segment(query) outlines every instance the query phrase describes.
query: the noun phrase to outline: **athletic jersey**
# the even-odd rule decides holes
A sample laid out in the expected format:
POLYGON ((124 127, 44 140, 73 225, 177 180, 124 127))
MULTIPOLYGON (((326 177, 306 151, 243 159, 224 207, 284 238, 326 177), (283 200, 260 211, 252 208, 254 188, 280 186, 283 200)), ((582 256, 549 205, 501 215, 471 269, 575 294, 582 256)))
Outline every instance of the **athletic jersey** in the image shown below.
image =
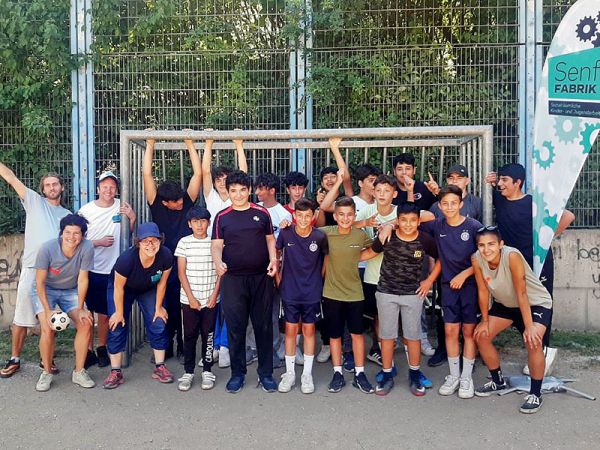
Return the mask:
POLYGON ((216 217, 218 213, 232 205, 231 199, 229 197, 225 200, 222 200, 220 196, 216 190, 213 187, 205 198, 206 206, 211 215, 211 221, 210 225, 208 229, 208 235, 211 236, 212 234, 212 226, 216 217))
POLYGON ((180 239, 183 237, 191 234, 191 230, 188 224, 186 217, 187 212, 195 205, 186 190, 183 197, 183 206, 182 210, 170 210, 165 206, 157 195, 153 204, 149 206, 153 221, 158 225, 159 229, 165 236, 165 240, 164 244, 173 254, 180 239))
MULTIPOLYGON (((435 196, 429 191, 424 183, 420 181, 415 181, 413 190, 414 198, 414 204, 422 210, 429 210, 433 204, 437 201, 437 197, 435 196)), ((397 191, 397 196, 393 199, 392 203, 396 205, 400 205, 408 202, 408 193, 398 188, 397 191)))
POLYGON ((430 256, 437 260, 438 256, 436 244, 432 237, 421 231, 413 241, 406 241, 398 237, 395 231, 391 236, 390 241, 383 244, 378 238, 374 242, 372 248, 377 253, 383 253, 382 258, 381 271, 377 288, 379 292, 396 295, 414 295, 423 277, 423 266, 425 258, 430 256))
POLYGON ((114 243, 109 247, 98 246, 94 248, 94 265, 93 272, 101 274, 109 274, 120 254, 120 235, 121 229, 120 200, 115 198, 113 204, 108 207, 101 207, 97 205, 95 201, 90 202, 81 207, 78 213, 87 219, 89 223, 86 238, 91 241, 98 240, 108 235, 114 236, 114 243))
POLYGON ((360 252, 371 244, 368 236, 363 230, 352 228, 348 234, 340 234, 337 226, 329 226, 320 228, 327 235, 329 250, 329 261, 327 265, 323 292, 323 296, 334 300, 345 301, 359 301, 364 300, 364 296, 361 282, 357 266, 360 259, 360 252))
POLYGON ((62 238, 55 238, 42 244, 38 252, 35 264, 36 269, 46 270, 47 274, 45 285, 54 289, 73 289, 77 287, 79 272, 91 270, 94 266, 94 248, 92 242, 84 238, 76 249, 74 254, 70 257, 65 256, 61 247, 62 238))
MULTIPOLYGON (((421 224, 421 228, 426 232, 433 236, 437 244, 439 256, 442 265, 441 282, 448 283, 457 275, 466 269, 471 268, 471 256, 477 249, 475 239, 475 235, 477 230, 482 227, 481 223, 471 218, 465 218, 462 224, 455 226, 450 226, 444 217, 443 218, 421 224)), ((474 277, 470 277, 464 282, 469 283, 475 283, 474 277)))
MULTIPOLYGON (((186 259, 186 276, 195 299, 199 301, 202 306, 206 306, 209 298, 213 292, 216 282, 216 275, 210 249, 211 247, 211 238, 207 236, 203 240, 190 235, 182 238, 179 242, 174 255, 176 257, 181 257, 186 259)), ((180 303, 189 305, 189 300, 182 286, 180 293, 180 303)))
POLYGON ((281 283, 280 287, 281 297, 286 303, 297 303, 308 304, 320 302, 323 288, 322 269, 324 256, 328 254, 328 243, 327 236, 321 231, 314 228, 307 237, 302 237, 297 234, 295 225, 281 230, 276 245, 282 252, 281 283))
MULTIPOLYGON (((384 216, 379 213, 377 203, 368 205, 359 212, 356 217, 356 221, 368 219, 375 214, 377 214, 376 218, 380 223, 384 223, 396 220, 397 216, 396 209, 398 208, 394 205, 390 213, 384 216)), ((380 272, 383 255, 377 255, 377 256, 367 261, 363 282, 371 284, 377 285, 379 281, 380 272)), ((376 233, 376 229, 372 227, 365 227, 364 230, 371 239, 373 239, 376 233)))
MULTIPOLYGON (((463 203, 463 206, 460 210, 460 214, 466 217, 470 217, 481 222, 482 218, 482 199, 469 193, 462 199, 463 203)), ((435 202, 429 210, 435 215, 436 218, 440 218, 444 217, 444 216, 439 206, 439 202, 435 202)))
POLYGON ((282 220, 292 221, 292 216, 289 212, 284 206, 279 203, 269 208, 265 207, 263 203, 259 202, 258 204, 266 209, 270 215, 273 228, 273 233, 276 239, 279 235, 279 226, 282 220))
POLYGON ((234 275, 256 275, 265 273, 269 264, 269 254, 265 236, 274 234, 269 213, 266 209, 251 202, 248 209, 242 211, 236 210, 230 207, 217 214, 213 225, 212 240, 224 240, 222 261, 227 265, 227 274, 234 275))
POLYGON ((146 268, 143 267, 139 255, 139 248, 132 247, 120 255, 114 267, 114 271, 127 279, 125 289, 135 294, 141 294, 151 290, 157 285, 161 278, 163 273, 173 267, 173 256, 170 250, 162 244, 152 264, 146 268))
POLYGON ((529 266, 518 249, 504 245, 501 251, 499 266, 495 269, 491 269, 478 250, 474 255, 482 271, 483 278, 495 301, 496 301, 509 308, 519 308, 518 300, 510 268, 509 259, 511 253, 517 253, 522 260, 525 272, 525 277, 527 296, 531 306, 539 306, 550 309, 552 308, 552 298, 549 293, 529 266))

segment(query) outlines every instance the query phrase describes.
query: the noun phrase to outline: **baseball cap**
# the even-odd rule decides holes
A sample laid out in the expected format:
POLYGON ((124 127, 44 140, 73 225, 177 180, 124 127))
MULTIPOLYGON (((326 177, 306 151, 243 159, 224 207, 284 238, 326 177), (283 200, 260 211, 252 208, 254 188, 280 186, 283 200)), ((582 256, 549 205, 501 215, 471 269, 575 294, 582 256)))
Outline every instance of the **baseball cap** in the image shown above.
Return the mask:
POLYGON ((503 166, 498 170, 498 176, 506 176, 510 177, 515 181, 520 179, 523 183, 526 177, 525 168, 520 164, 515 163, 511 163, 503 166))
POLYGON ((140 240, 150 237, 163 238, 156 223, 152 222, 147 222, 138 226, 137 231, 137 238, 140 240))
POLYGON ((101 173, 98 179, 98 183, 99 183, 108 178, 112 178, 119 186, 119 180, 117 176, 111 171, 106 171, 102 173, 101 173))
POLYGON ((455 173, 461 176, 467 177, 469 176, 467 168, 465 166, 457 164, 450 167, 447 172, 447 176, 450 176, 451 174, 455 173))
POLYGON ((207 208, 200 206, 194 206, 187 212, 186 217, 187 220, 190 221, 194 219, 198 219, 196 220, 203 219, 210 220, 211 216, 211 215, 207 208))

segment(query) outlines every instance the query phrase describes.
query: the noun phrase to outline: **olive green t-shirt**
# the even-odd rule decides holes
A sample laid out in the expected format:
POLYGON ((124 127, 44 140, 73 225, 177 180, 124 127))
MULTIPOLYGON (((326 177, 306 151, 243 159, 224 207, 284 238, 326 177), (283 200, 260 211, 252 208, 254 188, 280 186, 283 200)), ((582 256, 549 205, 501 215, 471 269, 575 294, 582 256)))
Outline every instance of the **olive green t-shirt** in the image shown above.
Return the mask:
POLYGON ((349 234, 340 234, 338 230, 338 226, 327 226, 319 229, 327 235, 329 248, 329 252, 323 291, 323 296, 334 300, 345 301, 359 301, 364 300, 364 295, 357 265, 360 259, 360 254, 362 250, 370 246, 371 240, 363 230, 352 228, 349 234))

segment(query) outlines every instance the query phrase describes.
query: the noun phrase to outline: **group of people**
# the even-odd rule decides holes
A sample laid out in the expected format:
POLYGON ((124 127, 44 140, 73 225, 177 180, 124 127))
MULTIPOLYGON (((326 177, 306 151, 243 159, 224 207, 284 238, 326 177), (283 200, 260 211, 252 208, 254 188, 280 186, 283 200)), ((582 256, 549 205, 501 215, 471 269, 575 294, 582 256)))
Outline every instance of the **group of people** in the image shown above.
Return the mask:
MULTIPOLYGON (((35 389, 47 392, 58 370, 53 360, 55 334, 48 320, 57 306, 76 323, 74 383, 87 389, 96 386, 86 369, 92 365, 111 368, 102 386, 112 390, 125 382, 121 366, 134 302, 139 305, 153 355, 152 379, 171 384, 175 378, 164 362, 174 356, 181 360, 184 370, 177 387, 183 392, 193 387, 196 365, 202 366, 201 389, 212 389, 216 382, 213 363, 232 368, 225 390, 234 394, 244 387, 248 364, 258 359, 258 382, 266 392, 289 392, 296 384, 295 364, 303 364, 299 389, 306 394, 314 392, 313 362, 332 361, 333 373, 326 390, 339 393, 345 386, 344 370, 353 373, 352 385, 364 393, 389 394, 397 374, 394 355, 400 328, 408 364, 410 392, 421 397, 434 385, 421 370, 421 353, 428 355, 431 367, 447 361, 450 371, 438 391, 440 395, 486 396, 506 388, 493 338, 511 325, 521 332, 529 355, 526 370, 531 377, 531 389, 519 411, 535 413, 542 405, 541 384, 555 357, 549 344, 552 313, 553 262, 550 252, 540 278, 533 273, 531 196, 524 193, 525 171, 519 164, 508 164, 485 178, 492 187, 497 226, 482 226, 482 200, 470 193, 468 168, 454 164, 446 173, 447 186, 441 187, 430 176, 427 182, 415 181, 415 158, 407 152, 394 157, 392 175, 385 174, 368 163, 353 169, 354 180, 340 152, 341 139, 328 140, 337 166, 323 168, 315 200, 307 197, 308 178, 301 172, 290 172, 283 180, 289 202, 283 205, 277 201, 281 179, 269 172, 250 178, 242 140, 235 141, 238 170, 212 166, 212 141, 206 140, 201 160, 192 140, 185 140, 193 173, 186 189, 168 180, 157 185, 153 174, 154 140, 148 140, 143 160, 143 186, 153 221, 136 225, 136 215, 129 204, 118 199, 119 179, 111 170, 99 174, 96 198, 73 214, 61 205, 65 182, 56 173, 42 177, 39 194, 25 186, 10 169, 0 163, 0 176, 16 190, 26 212, 25 246, 12 333, 12 355, 0 373, 6 379, 18 371, 27 328, 40 325, 41 374, 35 389), (424 301, 435 287, 441 307, 435 351, 428 340, 424 301), (478 352, 491 373, 491 381, 476 389, 471 375, 478 352), (121 222, 125 217, 134 236, 132 247, 120 253, 121 222), (372 385, 364 371, 367 358, 382 367, 372 385), (279 383, 273 378, 273 368, 286 367, 279 383), (371 332, 371 347, 367 352, 365 333, 371 332), (316 330, 322 342, 317 355, 316 330), (201 337, 200 362, 195 350, 201 337), (258 203, 250 202, 253 187, 258 203)), ((567 210, 558 224, 557 235, 575 219, 567 210)))

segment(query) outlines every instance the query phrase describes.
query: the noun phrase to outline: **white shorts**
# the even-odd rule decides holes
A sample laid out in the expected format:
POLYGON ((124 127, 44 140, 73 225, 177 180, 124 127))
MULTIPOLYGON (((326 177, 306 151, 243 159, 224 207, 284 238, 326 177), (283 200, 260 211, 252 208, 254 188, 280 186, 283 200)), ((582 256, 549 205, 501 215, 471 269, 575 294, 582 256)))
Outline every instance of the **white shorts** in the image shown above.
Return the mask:
POLYGON ((14 319, 13 320, 13 324, 18 326, 32 328, 30 327, 35 327, 39 324, 34 311, 32 295, 33 288, 35 284, 36 270, 35 268, 22 268, 18 284, 14 319))

